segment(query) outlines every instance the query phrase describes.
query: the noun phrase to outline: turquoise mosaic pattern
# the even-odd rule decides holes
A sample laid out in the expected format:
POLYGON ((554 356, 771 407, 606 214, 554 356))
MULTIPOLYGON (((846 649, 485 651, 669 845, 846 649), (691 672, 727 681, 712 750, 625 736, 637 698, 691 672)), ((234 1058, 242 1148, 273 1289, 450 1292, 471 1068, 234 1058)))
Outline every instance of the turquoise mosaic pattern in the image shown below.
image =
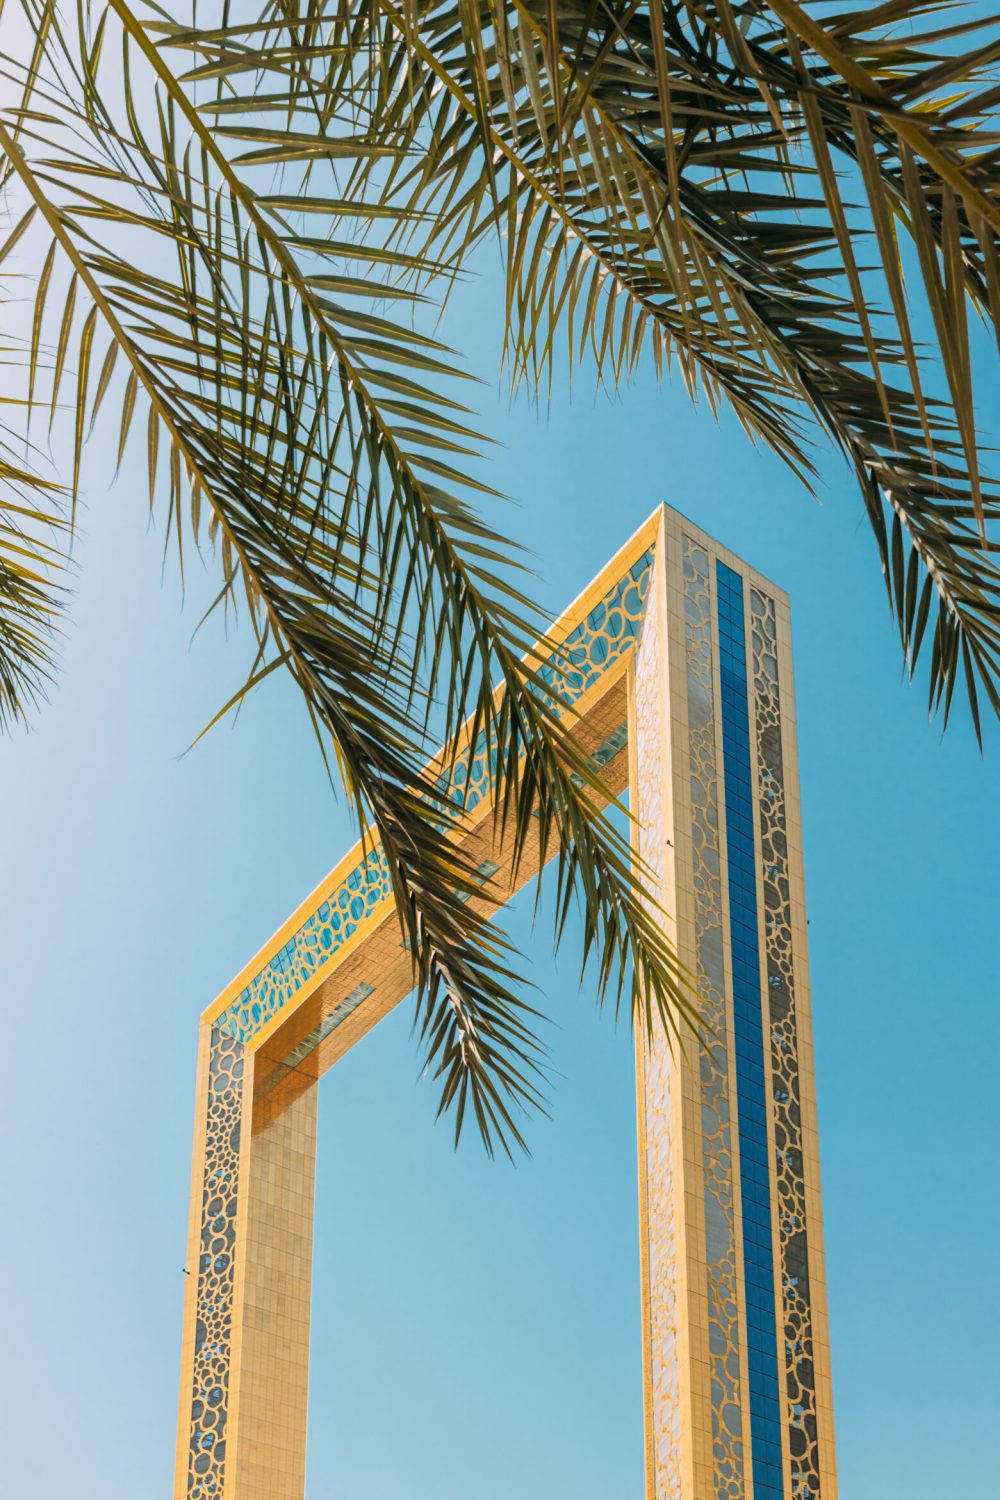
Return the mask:
POLYGON ((388 864, 381 847, 375 847, 360 863, 329 898, 325 899, 277 953, 273 955, 219 1019, 218 1027, 245 1045, 353 934, 359 926, 391 893, 388 864))
MULTIPOLYGON (((273 955, 217 1021, 218 1028, 245 1045, 337 951, 392 893, 387 862, 380 846, 371 850, 333 893, 325 899, 277 953, 273 955)), ((650 585, 652 548, 645 553, 593 609, 538 672, 538 696, 552 707, 571 707, 631 647, 639 631, 650 585)), ((469 757, 459 763, 450 782, 452 803, 471 811, 490 793, 496 756, 488 754, 484 740, 479 740, 469 757)), ((438 787, 445 791, 449 784, 443 777, 438 787)))
MULTIPOLYGON (((637 561, 629 571, 570 634, 548 662, 538 668, 535 695, 551 708, 568 708, 578 701, 624 653, 638 636, 651 580, 652 548, 637 561)), ((487 755, 485 737, 480 737, 471 756, 460 760, 451 779, 450 801, 471 811, 490 791, 496 766, 496 754, 487 755)), ((444 793, 448 787, 448 777, 440 777, 436 786, 444 793)))

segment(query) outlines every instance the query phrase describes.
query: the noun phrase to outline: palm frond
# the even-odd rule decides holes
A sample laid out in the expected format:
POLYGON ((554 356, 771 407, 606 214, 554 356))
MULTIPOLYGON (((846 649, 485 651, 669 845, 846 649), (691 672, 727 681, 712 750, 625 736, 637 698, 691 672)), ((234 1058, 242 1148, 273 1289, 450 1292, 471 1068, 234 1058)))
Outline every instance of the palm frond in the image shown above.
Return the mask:
MULTIPOLYGON (((628 840, 591 807, 587 792, 598 776, 519 657, 531 646, 538 614, 524 594, 516 555, 473 509, 474 496, 489 488, 464 463, 482 445, 454 382, 454 356, 431 338, 378 309, 389 293, 410 313, 417 296, 408 281, 439 269, 388 243, 378 250, 351 235, 360 204, 343 202, 336 174, 344 162, 396 160, 402 148, 375 136, 361 106, 299 104, 297 70, 280 100, 254 89, 255 107, 286 116, 282 123, 205 123, 224 112, 195 105, 188 91, 206 75, 182 82, 129 7, 115 0, 98 11, 81 5, 76 38, 51 18, 47 64, 15 131, 0 122, 0 146, 66 266, 61 316, 50 285, 34 321, 36 342, 54 315, 59 323, 53 401, 72 342, 76 354, 73 414, 74 490, 85 438, 121 365, 127 372, 118 453, 145 403, 151 498, 162 484, 178 545, 189 526, 219 543, 226 605, 241 591, 260 646, 252 682, 275 660, 290 669, 318 723, 329 732, 359 819, 372 825, 385 851, 415 971, 425 1045, 460 1130, 467 1100, 488 1146, 521 1141, 514 1110, 538 1103, 542 1056, 498 930, 467 898, 478 890, 474 871, 453 841, 461 810, 425 767, 432 733, 455 739, 466 717, 495 754, 496 812, 518 863, 530 831, 556 856, 557 908, 578 892, 585 915, 585 953, 596 952, 601 982, 619 996, 626 983, 646 1016, 674 1025, 689 1006, 675 957, 633 885, 628 840), (303 183, 321 185, 331 232, 319 238, 294 229, 282 204, 293 165, 303 183), (122 56, 120 95, 101 83, 114 34, 122 56), (281 159, 282 194, 261 190, 281 159), (369 280, 373 261, 391 278, 386 285, 369 280)), ((303 20, 284 49, 270 27, 279 74, 294 48, 336 57, 337 45, 303 20)), ((243 43, 231 37, 211 55, 222 104, 238 73, 243 43)), ((26 0, 37 26, 50 6, 26 0)))
POLYGON ((60 580, 65 571, 68 523, 60 511, 58 486, 17 458, 10 433, 0 437, 0 731, 18 722, 25 723, 52 679, 55 665, 54 644, 66 588, 60 580))
POLYGON ((627 841, 589 805, 595 774, 522 658, 542 626, 523 583, 524 561, 480 515, 483 442, 456 359, 423 322, 488 235, 498 237, 506 257, 507 359, 514 382, 551 382, 559 350, 618 385, 648 352, 717 409, 724 404, 808 484, 815 478, 814 426, 840 446, 862 489, 910 673, 928 659, 931 703, 947 711, 960 684, 980 733, 980 695, 1000 712, 1000 581, 993 538, 1000 492, 981 467, 973 395, 969 309, 1000 327, 997 44, 970 9, 917 0, 846 12, 788 1, 462 0, 266 0, 253 11, 200 6, 188 25, 152 5, 21 0, 39 38, 31 58, 2 63, 21 100, 0 121, 4 182, 17 181, 44 233, 27 360, 27 402, 71 409, 74 500, 87 436, 123 382, 117 457, 144 411, 150 498, 165 490, 170 534, 217 543, 223 573, 218 608, 243 600, 259 646, 245 692, 279 665, 292 671, 314 720, 330 737, 359 818, 383 841, 414 966, 423 1039, 460 1129, 468 1103, 488 1144, 519 1141, 515 1110, 538 1103, 543 1057, 500 933, 469 896, 476 883, 454 841, 461 813, 426 762, 436 735, 452 743, 443 786, 463 744, 483 738, 495 752, 496 816, 518 860, 533 829, 555 859, 557 911, 577 893, 603 988, 672 1023, 685 1013, 684 978, 634 880, 627 841), (914 334, 902 265, 908 242, 936 335, 945 392, 935 392, 914 334))
MULTIPOLYGON (((356 35, 354 70, 378 57, 363 75, 380 121, 424 148, 416 166, 390 175, 386 188, 412 215, 399 234, 460 264, 488 226, 501 231, 507 251, 509 343, 514 378, 550 379, 556 340, 566 339, 571 360, 589 349, 603 378, 617 383, 649 346, 656 361, 675 357, 690 389, 732 406, 742 423, 808 480, 814 469, 802 419, 815 419, 842 449, 860 483, 911 675, 923 648, 930 659, 930 701, 948 708, 957 682, 964 684, 978 733, 980 691, 998 708, 1000 584, 987 527, 997 519, 998 487, 980 474, 967 323, 970 305, 997 323, 999 193, 991 88, 967 94, 998 56, 993 42, 962 53, 929 50, 940 34, 895 35, 935 6, 903 5, 812 21, 792 4, 747 6, 583 3, 413 7, 382 0, 360 8, 371 28, 356 35), (899 234, 912 238, 947 377, 948 401, 927 396, 901 276, 899 234), (867 202, 867 221, 845 201, 844 175, 867 202), (879 252, 875 269, 859 261, 865 231, 879 252), (872 84, 862 98, 855 61, 861 56, 872 84)), ((982 23, 974 16, 948 29, 949 44, 982 23)))
MULTIPOLYGON (((60 487, 50 475, 44 457, 16 426, 18 416, 27 416, 28 402, 11 395, 4 395, 5 420, 0 420, 0 732, 17 723, 26 724, 52 679, 55 668, 55 647, 65 595, 70 528, 60 487)), ((8 287, 26 278, 17 250, 29 232, 34 215, 31 208, 14 222, 0 249, 0 277, 8 287)), ((24 360, 25 350, 13 340, 0 348, 3 364, 15 365, 24 360)))

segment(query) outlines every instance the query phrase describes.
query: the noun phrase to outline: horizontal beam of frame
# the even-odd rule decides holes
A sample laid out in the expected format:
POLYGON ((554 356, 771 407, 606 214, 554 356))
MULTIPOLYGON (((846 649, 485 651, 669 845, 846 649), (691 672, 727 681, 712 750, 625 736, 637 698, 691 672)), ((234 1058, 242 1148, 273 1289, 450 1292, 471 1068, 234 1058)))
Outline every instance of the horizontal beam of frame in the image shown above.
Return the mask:
MULTIPOLYGON (((255 1093, 265 1113, 283 1104, 287 1094, 313 1082, 413 989, 412 961, 403 944, 391 890, 384 876, 371 880, 382 854, 374 837, 363 847, 360 841, 208 1009, 201 1021, 230 1031, 256 1053, 255 1093)), ((650 551, 660 517, 657 510, 547 633, 544 653, 525 658, 536 670, 554 658, 580 660, 580 670, 570 672, 576 692, 566 712, 574 715, 574 739, 602 768, 602 795, 592 795, 596 809, 621 794, 627 782, 625 681, 651 575, 650 551)), ((495 908, 538 873, 538 839, 529 839, 514 877, 502 830, 496 828, 488 786, 472 811, 466 813, 458 843, 483 873, 483 909, 495 908)))

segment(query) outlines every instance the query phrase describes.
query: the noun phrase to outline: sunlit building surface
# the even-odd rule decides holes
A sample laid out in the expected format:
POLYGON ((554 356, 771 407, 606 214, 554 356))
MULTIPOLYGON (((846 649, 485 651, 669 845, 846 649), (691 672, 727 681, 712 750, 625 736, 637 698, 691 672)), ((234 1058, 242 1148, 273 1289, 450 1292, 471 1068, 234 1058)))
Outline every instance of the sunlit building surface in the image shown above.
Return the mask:
MULTIPOLYGON (((602 766, 609 797, 629 792, 645 879, 698 991, 702 1037, 672 1048, 659 1032, 636 1041, 646 1500, 835 1500, 836 1490, 788 605, 786 596, 672 510, 659 509, 551 630, 557 658, 541 675, 561 702, 573 702, 579 745, 602 766)), ((401 942, 384 860, 377 843, 348 854, 201 1019, 175 1500, 302 1500, 304 1490, 317 1079, 411 990, 411 964, 401 942)), ((464 840, 494 894, 513 891, 508 853, 495 843, 486 752, 474 743, 464 751, 468 820, 464 840)), ((518 884, 535 874, 538 852, 529 850, 518 871, 518 884)))

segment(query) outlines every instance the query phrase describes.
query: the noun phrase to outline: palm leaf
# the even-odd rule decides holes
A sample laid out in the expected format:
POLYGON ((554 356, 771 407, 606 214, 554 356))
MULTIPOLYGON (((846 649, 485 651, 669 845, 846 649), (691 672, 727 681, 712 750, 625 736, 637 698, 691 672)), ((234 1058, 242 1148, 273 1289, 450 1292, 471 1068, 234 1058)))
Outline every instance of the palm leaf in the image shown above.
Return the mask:
POLYGON ((27 720, 52 678, 54 667, 54 642, 66 588, 59 580, 66 567, 65 536, 68 526, 58 507, 58 487, 16 459, 11 443, 0 438, 0 729, 27 720))
POLYGON ((28 65, 7 59, 23 101, 0 127, 6 179, 17 179, 47 232, 32 326, 27 399, 34 401, 44 329, 53 335, 47 397, 54 414, 71 379, 75 494, 85 437, 125 372, 118 458, 144 405, 151 495, 166 491, 169 532, 215 540, 223 564, 219 608, 243 595, 259 646, 246 691, 279 664, 292 672, 332 745, 361 820, 370 819, 387 852, 418 985, 422 1036, 460 1128, 468 1101, 487 1142, 519 1140, 512 1109, 537 1103, 542 1057, 501 937, 468 896, 475 883, 455 847, 456 807, 426 763, 433 733, 451 739, 443 784, 455 767, 464 719, 496 749, 496 816, 518 859, 533 825, 556 858, 557 912, 577 890, 602 984, 654 1017, 683 1011, 682 976, 635 884, 626 841, 588 806, 594 774, 520 659, 541 626, 522 584, 523 562, 478 513, 482 441, 452 354, 419 325, 424 301, 441 302, 486 235, 498 235, 506 255, 507 358, 514 381, 551 382, 559 343, 614 386, 648 353, 716 407, 724 403, 809 484, 815 474, 809 424, 825 429, 853 468, 876 539, 909 670, 928 660, 931 702, 947 711, 960 684, 980 733, 979 693, 1000 710, 1000 585, 991 533, 1000 500, 977 451, 968 309, 999 325, 995 45, 970 11, 917 1, 852 12, 804 11, 791 0, 698 3, 500 0, 268 0, 255 14, 201 6, 188 26, 157 8, 81 4, 70 32, 51 0, 23 0, 40 40, 28 65), (912 332, 899 246, 909 238, 936 335, 946 399, 935 398, 912 332))
MULTIPOLYGON (((358 110, 325 107, 313 115, 309 149, 297 125, 211 127, 129 8, 115 0, 100 15, 103 50, 88 43, 90 15, 81 8, 78 43, 52 21, 48 63, 15 133, 0 123, 0 145, 69 271, 59 347, 75 332, 74 474, 88 428, 114 379, 115 358, 128 367, 119 454, 133 413, 146 403, 151 492, 163 485, 176 541, 206 516, 208 537, 220 543, 226 606, 241 589, 260 646, 253 681, 276 659, 292 671, 316 720, 329 734, 360 820, 373 826, 388 857, 398 907, 414 962, 424 1043, 460 1129, 467 1099, 488 1145, 520 1141, 514 1109, 538 1103, 542 1056, 498 930, 467 897, 478 890, 475 873, 454 842, 462 810, 425 766, 433 732, 454 739, 467 715, 496 755, 496 815, 518 861, 534 828, 544 847, 556 847, 557 909, 579 892, 585 916, 585 954, 595 951, 602 983, 618 995, 626 982, 647 1016, 673 1023, 690 1006, 660 924, 633 888, 628 840, 593 812, 586 790, 599 779, 520 657, 531 645, 537 613, 525 597, 511 548, 476 516, 471 499, 486 487, 462 461, 481 444, 459 392, 447 393, 452 358, 428 337, 374 310, 386 290, 367 279, 373 248, 345 230, 322 241, 295 231, 257 185, 277 151, 336 203, 339 163, 385 158, 391 147, 359 129, 358 110), (116 28, 124 51, 121 97, 100 83, 116 28)), ((376 258, 409 308, 415 270, 433 276, 439 267, 387 244, 376 258)), ((231 88, 236 56, 229 40, 220 87, 231 88)), ((296 26, 296 46, 316 31, 296 26)), ((286 114, 297 109, 294 79, 286 114)))
MULTIPOLYGON (((830 47, 802 24, 811 52, 766 7, 580 4, 407 7, 385 0, 364 12, 381 18, 378 67, 364 81, 380 94, 376 117, 425 145, 425 160, 409 174, 411 221, 400 228, 429 248, 445 240, 460 262, 489 223, 507 240, 510 351, 515 378, 549 378, 560 323, 572 352, 590 351, 602 376, 615 382, 631 371, 645 343, 658 361, 675 355, 689 388, 730 404, 746 427, 807 478, 813 469, 801 419, 810 414, 835 439, 855 472, 876 538, 909 669, 915 671, 932 602, 938 604, 929 650, 931 702, 947 705, 961 676, 978 727, 978 691, 997 707, 999 578, 985 527, 996 517, 997 487, 979 474, 967 324, 969 300, 997 325, 997 178, 986 107, 998 97, 988 90, 934 116, 939 91, 971 87, 998 54, 994 44, 957 55, 928 52, 938 33, 884 41, 887 22, 903 28, 931 6, 902 6, 829 19, 830 47), (896 236, 912 234, 949 386, 947 403, 926 396, 902 285, 896 236), (858 262, 859 215, 845 203, 839 176, 844 169, 865 197, 882 264, 873 273, 858 262), (892 81, 863 98, 839 37, 892 81), (386 16, 407 66, 386 64, 386 16), (843 79, 831 73, 826 54, 846 57, 843 79), (907 542, 901 549, 890 541, 898 523, 907 542), (892 317, 875 311, 887 290, 892 317), (383 83, 406 74, 405 89, 383 83), (479 100, 489 100, 486 131, 479 100)), ((974 18, 949 30, 949 40, 980 23, 974 18)))
MULTIPOLYGON (((0 422, 0 730, 27 721, 54 676, 55 646, 66 593, 67 550, 70 528, 60 487, 46 472, 48 466, 35 446, 18 433, 15 423, 19 414, 27 415, 31 402, 4 396, 5 419, 0 422)), ((26 279, 17 250, 25 248, 34 213, 30 208, 14 225, 0 248, 0 275, 8 286, 26 279)), ((26 350, 13 340, 0 348, 4 364, 15 365, 25 359, 26 350)))

